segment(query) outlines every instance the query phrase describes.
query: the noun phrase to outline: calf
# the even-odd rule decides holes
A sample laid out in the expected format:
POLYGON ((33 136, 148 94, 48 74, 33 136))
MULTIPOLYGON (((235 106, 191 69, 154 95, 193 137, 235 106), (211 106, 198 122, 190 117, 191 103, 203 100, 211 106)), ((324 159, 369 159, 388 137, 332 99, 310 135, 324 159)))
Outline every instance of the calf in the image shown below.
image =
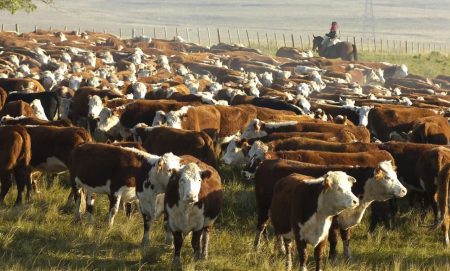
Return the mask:
POLYGON ((306 270, 307 252, 306 248, 307 244, 311 244, 315 248, 314 253, 316 270, 322 270, 322 257, 327 235, 332 223, 333 217, 347 209, 351 209, 357 207, 359 202, 358 198, 352 193, 351 188, 356 181, 353 177, 347 175, 346 173, 338 171, 330 171, 321 177, 316 179, 305 180, 305 176, 293 174, 279 180, 274 188, 273 199, 270 209, 271 221, 274 226, 276 234, 282 234, 284 238, 286 251, 286 266, 287 270, 291 270, 292 266, 291 243, 291 239, 295 238, 295 240, 300 259, 300 270, 306 270))
POLYGON ((133 129, 134 133, 140 136, 140 139, 145 149, 150 153, 158 155, 163 155, 164 153, 171 152, 177 155, 191 155, 212 166, 215 167, 216 163, 214 153, 214 148, 212 139, 204 132, 191 131, 167 127, 137 127, 133 129))
POLYGON ((194 163, 188 163, 172 175, 166 189, 165 196, 165 209, 167 213, 169 227, 173 233, 175 250, 174 257, 174 262, 180 263, 180 255, 183 242, 183 236, 192 231, 192 246, 194 250, 195 259, 207 258, 208 254, 209 232, 215 220, 218 216, 223 202, 223 194, 220 176, 216 171, 210 168, 202 171, 198 165, 194 163))
POLYGON ((440 116, 433 116, 429 117, 420 118, 412 122, 412 131, 408 138, 410 142, 421 143, 425 143, 443 145, 448 145, 450 141, 450 127, 447 118, 440 116))
POLYGON ((16 181, 18 193, 15 204, 18 205, 22 203, 22 195, 25 185, 27 188, 27 198, 29 198, 31 187, 29 164, 31 159, 31 140, 29 135, 23 127, 19 126, 4 126, 0 128, 0 178, 1 183, 0 198, 0 204, 4 204, 4 199, 11 186, 11 179, 10 174, 13 173, 16 181))
POLYGON ((39 100, 41 104, 46 117, 49 120, 54 120, 59 118, 60 98, 56 92, 50 92, 28 93, 23 93, 17 92, 15 93, 10 93, 7 98, 6 102, 15 101, 23 101, 32 104, 35 100, 39 100))
MULTIPOLYGON (((86 189, 86 208, 88 212, 90 221, 93 221, 93 212, 94 202, 93 193, 97 193, 108 194, 110 200, 109 225, 112 226, 119 207, 120 199, 124 202, 130 202, 136 198, 136 187, 138 192, 137 194, 140 201, 141 211, 146 209, 148 203, 152 204, 150 209, 155 208, 156 198, 155 196, 155 202, 149 202, 144 198, 139 198, 139 191, 153 187, 152 182, 163 180, 168 181, 173 168, 171 164, 167 164, 163 158, 132 148, 122 147, 103 144, 88 143, 80 146, 74 149, 71 154, 69 167, 72 186, 78 207, 77 214, 77 219, 81 221, 81 214, 82 188, 86 189)), ((178 167, 178 160, 173 164, 178 167)), ((149 227, 149 224, 144 223, 144 227, 149 227)), ((143 213, 145 223, 146 221, 144 211, 143 213)), ((146 233, 148 239, 148 228, 146 233)))
POLYGON ((4 106, 0 112, 0 118, 9 115, 7 116, 14 117, 18 117, 22 116, 29 117, 37 118, 36 114, 35 114, 33 109, 28 103, 21 101, 16 101, 5 104, 4 106))

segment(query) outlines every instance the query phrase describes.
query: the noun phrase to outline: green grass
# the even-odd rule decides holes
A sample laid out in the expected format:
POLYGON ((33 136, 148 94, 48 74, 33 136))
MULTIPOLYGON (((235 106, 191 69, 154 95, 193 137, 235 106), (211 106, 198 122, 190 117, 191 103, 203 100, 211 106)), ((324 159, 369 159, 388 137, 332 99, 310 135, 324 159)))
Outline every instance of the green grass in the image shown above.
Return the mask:
MULTIPOLYGON (((45 189, 30 202, 21 207, 1 207, 0 212, 0 270, 170 270, 173 250, 165 245, 161 220, 155 224, 151 236, 151 244, 142 249, 140 242, 143 232, 141 217, 137 212, 128 221, 121 210, 117 216, 115 224, 110 230, 107 225, 108 202, 105 195, 98 197, 95 209, 95 223, 91 225, 84 220, 83 224, 74 223, 74 205, 65 203, 69 192, 68 187, 57 183, 52 187, 45 189)), ((401 214, 399 218, 399 227, 391 231, 381 228, 372 234, 367 234, 368 224, 366 220, 353 231, 351 245, 353 257, 350 261, 345 261, 342 256, 342 244, 338 246, 339 257, 336 263, 332 264, 326 261, 326 270, 450 270, 450 251, 442 248, 440 232, 431 232, 425 228, 419 226, 419 215, 412 210, 401 214)), ((260 254, 252 251, 255 228, 255 204, 252 184, 244 184, 230 181, 237 176, 235 169, 222 168, 225 185, 225 200, 222 212, 216 223, 211 236, 210 259, 199 262, 194 262, 189 236, 185 240, 182 252, 183 270, 284 270, 284 258, 275 256, 272 242, 268 245, 264 245, 260 254)), ((7 205, 12 206, 15 196, 14 187, 7 197, 7 205)), ((313 271, 313 256, 310 248, 309 268, 313 271)), ((425 223, 432 223, 429 215, 425 223)), ((294 261, 294 268, 298 268, 298 262, 294 261)))

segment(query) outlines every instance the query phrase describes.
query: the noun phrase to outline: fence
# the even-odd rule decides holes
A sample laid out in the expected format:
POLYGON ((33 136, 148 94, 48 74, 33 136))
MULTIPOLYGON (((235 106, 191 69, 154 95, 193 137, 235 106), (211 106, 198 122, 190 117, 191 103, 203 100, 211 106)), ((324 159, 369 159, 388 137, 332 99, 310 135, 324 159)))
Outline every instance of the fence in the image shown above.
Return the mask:
MULTIPOLYGON (((176 36, 180 36, 187 41, 210 46, 221 42, 232 44, 241 44, 252 48, 273 51, 283 46, 294 47, 304 50, 308 50, 312 48, 313 34, 309 33, 289 33, 277 31, 264 31, 241 29, 209 28, 176 27, 156 26, 147 26, 145 27, 138 27, 99 29, 91 28, 89 31, 114 34, 122 38, 131 38, 145 35, 154 38, 167 39, 171 39, 176 36)), ((445 43, 433 42, 428 42, 413 40, 400 40, 383 38, 375 39, 371 39, 360 36, 341 34, 339 38, 343 41, 353 42, 357 47, 359 52, 384 53, 413 54, 436 52, 447 55, 449 55, 450 46, 445 43)), ((29 32, 37 30, 38 26, 30 27, 29 25, 22 28, 18 24, 12 25, 8 25, 2 24, 1 31, 15 31, 19 33, 22 30, 29 32)), ((57 28, 50 26, 46 28, 51 31, 62 30, 75 29, 81 32, 81 27, 71 28, 65 26, 57 28)))

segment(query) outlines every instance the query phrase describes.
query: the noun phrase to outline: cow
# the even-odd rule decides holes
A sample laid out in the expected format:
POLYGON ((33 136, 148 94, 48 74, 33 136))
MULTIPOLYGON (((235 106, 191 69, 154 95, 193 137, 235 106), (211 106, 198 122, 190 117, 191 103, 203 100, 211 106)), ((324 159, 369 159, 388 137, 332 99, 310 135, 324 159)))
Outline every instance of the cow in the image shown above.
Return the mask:
POLYGON ((162 127, 145 127, 138 125, 132 129, 133 133, 137 136, 142 143, 143 147, 150 153, 158 155, 162 155, 165 153, 171 152, 177 155, 191 155, 199 159, 209 165, 215 167, 216 163, 214 153, 214 147, 212 139, 203 131, 198 132, 161 126, 162 127))
POLYGON ((7 93, 4 89, 0 88, 0 110, 2 109, 5 104, 7 97, 8 94, 7 93))
POLYGON ((358 141, 368 143, 370 142, 370 134, 368 130, 364 127, 360 127, 336 124, 331 123, 311 122, 299 122, 293 121, 274 123, 267 123, 262 121, 258 119, 253 119, 245 129, 242 135, 242 138, 246 138, 248 139, 262 137, 274 132, 334 132, 336 133, 342 130, 348 130, 352 134, 353 134, 357 142, 358 141))
MULTIPOLYGON (((266 225, 268 218, 268 212, 272 198, 273 189, 279 179, 293 173, 298 173, 315 177, 319 176, 330 170, 336 170, 343 171, 357 179, 359 184, 354 189, 355 194, 361 195, 365 193, 365 186, 367 182, 372 189, 373 194, 368 198, 374 198, 374 200, 385 200, 394 196, 403 197, 406 193, 406 188, 398 181, 393 162, 393 160, 378 161, 374 160, 372 165, 365 167, 354 167, 355 162, 350 165, 329 165, 325 162, 321 165, 310 164, 289 160, 278 160, 265 160, 257 170, 255 174, 255 188, 257 211, 257 232, 254 245, 256 250, 258 248, 262 234, 266 232, 266 225)), ((366 209, 370 205, 371 201, 369 203, 358 209, 359 213, 354 213, 347 219, 340 219, 336 225, 345 233, 341 234, 344 244, 345 251, 347 257, 349 254, 349 228, 359 223, 366 209)), ((334 231, 330 237, 330 256, 334 257, 336 250, 337 238, 334 231)))
POLYGON ((27 117, 37 118, 37 117, 33 109, 28 103, 21 101, 15 101, 5 104, 4 106, 0 111, 0 118, 5 117, 3 116, 18 117, 24 116, 27 117))
POLYGON ((190 106, 185 106, 176 111, 172 111, 166 114, 166 113, 162 111, 158 111, 155 117, 153 122, 153 126, 166 124, 167 126, 175 128, 196 131, 203 131, 208 134, 211 138, 216 139, 218 134, 220 133, 220 112, 215 106, 209 105, 203 105, 194 107, 190 106))
POLYGON ((341 171, 329 171, 324 175, 316 179, 305 179, 305 176, 293 174, 279 180, 274 189, 272 203, 270 207, 270 214, 272 223, 276 234, 282 234, 285 242, 286 256, 286 269, 291 271, 292 265, 291 240, 295 239, 296 244, 300 260, 300 270, 306 270, 307 252, 306 248, 308 243, 314 247, 315 265, 317 271, 322 270, 322 265, 323 249, 326 243, 326 238, 332 223, 333 217, 348 209, 352 209, 357 207, 359 203, 358 199, 352 192, 351 188, 357 180, 341 171))
MULTIPOLYGON (((69 167, 72 188, 78 208, 77 207, 76 219, 81 221, 82 201, 82 188, 86 189, 86 209, 88 212, 90 222, 93 222, 93 212, 94 202, 93 193, 99 194, 108 194, 110 199, 109 221, 109 225, 112 226, 119 207, 120 201, 127 202, 135 201, 136 197, 140 200, 141 211, 146 208, 149 202, 153 208, 156 205, 139 196, 139 192, 152 186, 152 182, 163 180, 168 181, 172 169, 179 166, 179 159, 175 159, 169 163, 161 157, 154 155, 132 148, 122 147, 99 143, 88 143, 77 147, 71 152, 69 167)), ((149 224, 144 224, 145 228, 149 224)), ((156 194, 154 199, 156 203, 156 194)))
POLYGON ((441 225, 444 236, 444 245, 449 248, 450 244, 449 233, 450 224, 449 201, 449 194, 450 184, 449 186, 450 178, 450 164, 446 164, 439 173, 437 183, 437 199, 440 215, 439 222, 435 226, 436 229, 441 225))
MULTIPOLYGON (((90 134, 85 129, 77 127, 36 126, 34 125, 27 125, 29 126, 24 126, 29 134, 32 142, 31 146, 32 156, 30 164, 34 172, 60 173, 68 170, 69 157, 72 150, 78 146, 92 141, 90 134)), ((36 191, 38 191, 37 186, 37 179, 35 178, 32 182, 36 191)))
POLYGON ((173 234, 175 250, 174 257, 174 263, 180 264, 180 255, 183 242, 183 236, 192 231, 192 246, 194 250, 194 255, 196 260, 208 257, 209 232, 215 220, 218 216, 223 202, 223 193, 220 176, 216 171, 211 168, 203 170, 195 163, 188 163, 175 172, 171 177, 166 188, 164 204, 167 214, 169 227, 173 234))
POLYGON ((31 138, 25 129, 20 126, 2 126, 0 129, 0 180, 1 184, 0 197, 0 204, 4 204, 4 200, 11 186, 11 174, 13 173, 16 181, 18 193, 15 203, 15 205, 20 205, 22 202, 22 196, 24 188, 27 187, 27 199, 29 199, 31 187, 30 174, 30 169, 29 165, 31 158, 31 138))
POLYGON ((329 114, 335 118, 340 115, 345 116, 353 123, 360 125, 367 126, 368 122, 368 115, 370 111, 373 107, 369 106, 363 106, 359 107, 355 106, 339 106, 326 104, 316 103, 311 103, 311 111, 315 111, 320 108, 327 114, 329 114))
POLYGON ((418 143, 425 143, 441 145, 448 145, 450 141, 450 127, 447 118, 438 115, 428 117, 420 118, 412 122, 412 129, 411 134, 408 135, 408 141, 418 143))
POLYGON ((28 93, 21 93, 18 92, 14 93, 10 93, 7 98, 6 102, 17 101, 21 100, 30 104, 32 104, 35 100, 39 100, 45 114, 47 120, 52 120, 59 119, 60 98, 58 94, 54 92, 50 92, 28 93))
POLYGON ((16 92, 44 92, 45 90, 43 86, 37 80, 30 78, 0 78, 0 87, 4 89, 7 93, 16 92))
POLYGON ((380 140, 384 142, 388 141, 392 132, 403 133, 401 132, 407 133, 411 130, 412 126, 412 122, 421 117, 435 116, 436 113, 428 109, 424 109, 412 107, 398 106, 388 105, 390 106, 379 106, 374 108, 369 112, 368 119, 368 128, 373 136, 380 140))
POLYGON ((52 121, 47 121, 36 118, 30 117, 19 117, 13 118, 11 117, 5 116, 0 119, 0 124, 3 125, 31 125, 50 126, 69 127, 73 127, 73 126, 72 122, 68 119, 63 119, 52 121))

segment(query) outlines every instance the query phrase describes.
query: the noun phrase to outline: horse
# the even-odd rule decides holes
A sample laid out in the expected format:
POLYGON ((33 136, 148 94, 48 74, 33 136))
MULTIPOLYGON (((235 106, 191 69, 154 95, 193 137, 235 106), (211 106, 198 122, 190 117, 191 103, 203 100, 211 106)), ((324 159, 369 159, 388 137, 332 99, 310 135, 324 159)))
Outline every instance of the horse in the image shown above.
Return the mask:
POLYGON ((313 51, 317 50, 320 56, 331 59, 340 58, 343 60, 352 61, 357 60, 357 49, 355 45, 349 42, 338 42, 337 44, 324 48, 322 45, 324 38, 320 36, 314 36, 313 43, 313 51))

